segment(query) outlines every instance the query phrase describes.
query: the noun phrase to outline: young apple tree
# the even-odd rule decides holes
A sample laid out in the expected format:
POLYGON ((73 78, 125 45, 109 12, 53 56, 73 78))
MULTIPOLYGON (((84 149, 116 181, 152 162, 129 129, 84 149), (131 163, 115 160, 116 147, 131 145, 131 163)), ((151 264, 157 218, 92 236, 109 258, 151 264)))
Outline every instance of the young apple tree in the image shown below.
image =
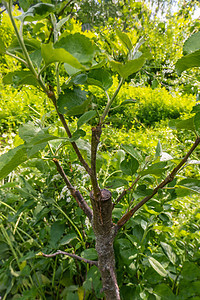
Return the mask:
MULTIPOLYGON (((173 161, 162 160, 162 149, 159 142, 156 151, 156 157, 149 162, 130 144, 121 145, 128 158, 121 163, 121 170, 124 176, 131 176, 130 185, 124 189, 117 199, 113 199, 111 191, 103 186, 98 180, 97 163, 98 148, 109 112, 122 86, 128 77, 142 68, 149 57, 149 53, 138 50, 142 43, 141 40, 134 46, 126 33, 116 31, 120 43, 124 46, 126 55, 123 62, 116 61, 99 48, 91 39, 80 33, 71 34, 62 30, 66 22, 68 22, 68 17, 60 17, 58 7, 44 1, 31 7, 15 19, 12 12, 13 5, 12 0, 8 0, 3 2, 11 21, 15 34, 12 44, 7 48, 0 39, 0 49, 1 55, 8 55, 14 58, 21 65, 21 69, 7 74, 3 79, 4 84, 13 84, 17 87, 23 85, 31 85, 36 87, 47 96, 52 103, 67 134, 68 138, 63 138, 65 142, 70 143, 79 161, 90 178, 92 189, 90 193, 90 203, 84 199, 80 191, 71 184, 70 179, 65 173, 60 162, 59 154, 52 159, 58 172, 62 177, 73 198, 89 219, 95 235, 98 260, 94 261, 60 250, 52 254, 39 253, 46 257, 52 257, 58 255, 67 255, 91 265, 96 265, 100 271, 104 294, 106 299, 120 299, 120 292, 117 281, 115 266, 115 255, 113 247, 113 243, 120 229, 133 217, 135 213, 161 190, 173 181, 177 173, 186 165, 187 161, 200 142, 200 113, 199 106, 194 107, 194 116, 188 120, 172 122, 173 128, 180 129, 192 129, 196 135, 196 139, 188 152, 184 153, 176 166, 173 161), (160 174, 157 182, 143 199, 131 206, 115 224, 112 220, 112 213, 115 206, 122 201, 124 196, 131 193, 138 185, 141 178, 148 174, 160 174), (25 34, 23 28, 28 23, 37 30, 37 21, 43 21, 51 23, 49 38, 43 41, 25 34), (81 129, 83 125, 92 121, 90 144, 91 145, 89 158, 84 155, 78 145, 77 141, 85 136, 85 131, 81 129), (98 86, 105 94, 107 101, 104 107, 98 105, 98 94, 96 104, 93 103, 93 95, 87 90, 90 85, 98 86), (113 85, 112 73, 118 74, 119 84, 111 97, 107 91, 113 85), (55 77, 52 84, 48 80, 47 67, 55 65, 55 77), (77 130, 71 133, 70 126, 71 116, 77 119, 77 130), (63 82, 63 77, 67 77, 67 81, 63 82)), ((38 152, 46 147, 49 141, 62 138, 48 133, 48 128, 39 128, 30 124, 26 124, 19 129, 19 134, 24 143, 2 155, 0 159, 0 178, 4 178, 14 169, 22 163, 34 157, 38 152)), ((180 72, 195 65, 195 58, 199 56, 199 48, 191 49, 194 43, 187 42, 188 54, 177 63, 177 70, 180 72)), ((185 179, 179 182, 179 187, 184 187, 191 190, 200 183, 190 179, 185 179)))

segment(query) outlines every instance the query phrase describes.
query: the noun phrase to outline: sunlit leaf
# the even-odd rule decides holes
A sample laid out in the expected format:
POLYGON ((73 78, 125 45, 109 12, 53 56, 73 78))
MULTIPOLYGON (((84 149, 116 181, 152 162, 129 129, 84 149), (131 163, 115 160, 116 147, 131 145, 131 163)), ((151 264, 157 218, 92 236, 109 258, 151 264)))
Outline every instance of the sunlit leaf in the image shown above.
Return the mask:
POLYGON ((130 51, 133 47, 132 43, 131 42, 131 41, 126 33, 119 31, 121 30, 116 29, 116 32, 118 37, 124 46, 130 51))
POLYGON ((118 63, 120 62, 110 61, 110 64, 113 70, 119 73, 122 78, 126 78, 132 74, 138 72, 143 66, 146 60, 146 57, 143 55, 138 58, 130 61, 129 60, 126 64, 118 63))
POLYGON ((54 46, 55 49, 60 48, 64 49, 74 57, 82 64, 86 64, 90 62, 91 63, 95 55, 98 50, 97 46, 88 38, 86 36, 79 33, 74 33, 76 34, 70 34, 65 37, 61 38, 54 46))
POLYGON ((148 259, 150 264, 155 271, 160 275, 163 277, 166 277, 168 273, 167 272, 163 267, 157 260, 152 257, 149 257, 148 259))
POLYGON ((55 62, 61 62, 66 63, 72 67, 77 69, 79 70, 83 70, 84 68, 77 59, 64 49, 62 48, 54 48, 52 43, 48 43, 50 44, 43 44, 41 47, 41 53, 44 60, 47 65, 52 63, 55 62))
POLYGON ((176 72, 179 74, 177 75, 181 75, 182 72, 188 69, 195 67, 200 67, 200 50, 199 50, 192 53, 185 56, 184 56, 178 60, 175 66, 176 72))
POLYGON ((175 265, 176 263, 176 255, 173 250, 171 246, 169 244, 162 242, 160 242, 162 248, 164 253, 165 253, 165 254, 169 259, 171 263, 175 265))
POLYGON ((183 49, 184 56, 186 54, 190 54, 198 50, 200 50, 200 31, 197 32, 193 34, 188 38, 184 44, 183 49))

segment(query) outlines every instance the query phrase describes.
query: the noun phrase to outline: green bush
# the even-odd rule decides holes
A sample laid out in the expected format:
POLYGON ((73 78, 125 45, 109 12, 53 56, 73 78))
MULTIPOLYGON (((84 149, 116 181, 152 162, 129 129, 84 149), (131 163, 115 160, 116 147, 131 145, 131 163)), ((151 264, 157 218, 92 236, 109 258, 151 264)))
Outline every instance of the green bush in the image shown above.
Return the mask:
MULTIPOLYGON (((160 122, 162 120, 175 119, 179 117, 183 114, 188 114, 191 110, 195 103, 195 96, 191 95, 182 95, 176 91, 172 93, 168 91, 163 87, 159 87, 153 90, 150 86, 146 87, 137 87, 130 84, 126 83, 121 89, 111 111, 109 115, 109 121, 115 124, 119 127, 125 126, 128 129, 135 125, 138 127, 139 123, 141 123, 146 126, 155 125, 156 122, 160 122), (133 102, 126 104, 122 103, 127 100, 134 100, 133 102)), ((96 99, 98 106, 102 106, 105 104, 106 98, 101 90, 93 87, 89 90, 99 96, 96 99)), ((112 94, 118 83, 118 81, 114 76, 113 81, 113 86, 108 90, 109 94, 112 94)))

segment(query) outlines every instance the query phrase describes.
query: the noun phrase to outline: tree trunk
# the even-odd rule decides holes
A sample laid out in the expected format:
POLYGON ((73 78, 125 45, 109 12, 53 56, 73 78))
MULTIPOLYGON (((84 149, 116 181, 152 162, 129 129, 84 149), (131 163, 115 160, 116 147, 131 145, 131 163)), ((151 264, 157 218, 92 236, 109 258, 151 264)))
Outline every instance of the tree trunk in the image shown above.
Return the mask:
POLYGON ((103 290, 106 296, 106 300, 120 300, 119 288, 117 282, 115 270, 115 258, 113 246, 114 236, 114 227, 112 223, 112 210, 113 206, 111 198, 111 192, 107 190, 103 189, 100 196, 95 199, 93 191, 90 194, 91 201, 93 209, 93 221, 92 225, 95 233, 96 239, 96 248, 98 255, 98 265, 101 275, 103 286, 103 290))

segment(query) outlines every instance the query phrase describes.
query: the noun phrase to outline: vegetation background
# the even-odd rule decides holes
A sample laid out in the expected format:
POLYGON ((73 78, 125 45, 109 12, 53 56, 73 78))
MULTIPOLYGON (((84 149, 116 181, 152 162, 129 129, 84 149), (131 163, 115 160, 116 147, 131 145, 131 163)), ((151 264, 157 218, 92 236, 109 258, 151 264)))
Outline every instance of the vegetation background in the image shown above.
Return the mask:
MULTIPOLYGON (((132 144, 148 162, 160 155, 178 160, 191 146, 195 134, 191 131, 177 131, 167 125, 170 119, 185 119, 194 115, 192 108, 199 100, 199 68, 188 70, 178 76, 175 70, 175 64, 182 55, 183 44, 188 37, 200 29, 200 20, 193 18, 194 11, 198 9, 200 2, 190 1, 176 2, 177 11, 173 12, 174 2, 158 1, 154 7, 151 2, 119 1, 55 1, 47 1, 57 5, 68 20, 61 29, 67 33, 80 33, 92 39, 103 49, 119 61, 123 61, 124 45, 120 41, 115 29, 126 32, 133 44, 145 38, 145 44, 141 47, 147 47, 151 55, 144 67, 137 73, 129 76, 119 93, 106 121, 100 146, 101 156, 98 161, 99 178, 102 187, 112 187, 114 200, 134 177, 127 170, 125 163, 123 168, 122 161, 130 163, 121 144, 132 144)), ((62 155, 62 165, 74 186, 81 186, 81 193, 89 201, 90 182, 68 143, 63 147, 59 140, 51 141, 46 148, 29 161, 21 165, 1 181, 0 194, 0 295, 1 299, 64 299, 68 300, 95 299, 102 299, 100 274, 97 266, 90 266, 68 257, 47 258, 37 255, 39 252, 52 253, 60 249, 93 260, 97 259, 94 234, 91 226, 81 209, 76 207, 52 161, 52 156, 62 155)), ((117 278, 122 299, 200 300, 200 213, 199 202, 200 184, 199 159, 200 151, 198 147, 187 166, 178 176, 183 179, 187 177, 195 179, 197 183, 195 190, 175 188, 176 181, 169 187, 170 193, 164 189, 137 213, 119 233, 114 245, 116 257, 117 278)), ((15 81, 12 86, 7 86, 5 80, 0 81, 0 150, 2 154, 22 143, 18 130, 22 124, 29 122, 38 126, 49 126, 50 133, 61 137, 65 136, 62 125, 48 99, 34 87, 27 86, 19 87, 15 81)), ((128 193, 122 202, 116 205, 113 211, 113 221, 119 219, 132 205, 132 195, 137 200, 148 194, 160 175, 157 171, 144 176, 133 193, 128 193)), ((0 14, 0 36, 3 42, 12 52, 14 33, 6 11, 0 14)), ((51 39, 48 22, 40 20, 35 31, 28 22, 25 26, 26 38, 33 37, 43 42, 51 39)), ((8 72, 21 70, 21 65, 10 56, 0 56, 0 77, 5 79, 8 72)), ((106 104, 105 94, 98 87, 89 86, 88 91, 95 95, 100 108, 106 104)), ((82 128, 87 134, 76 142, 86 157, 88 153, 88 124, 84 124, 82 128)), ((16 1, 14 15, 18 16, 22 10, 26 11, 33 1, 22 1, 16 1)), ((118 75, 113 71, 113 84, 107 93, 112 95, 119 83, 118 75)), ((55 79, 55 70, 49 65, 46 75, 50 85, 55 79)), ((69 117, 72 131, 76 130, 77 117, 69 117)), ((63 70, 61 81, 67 81, 63 70)))

